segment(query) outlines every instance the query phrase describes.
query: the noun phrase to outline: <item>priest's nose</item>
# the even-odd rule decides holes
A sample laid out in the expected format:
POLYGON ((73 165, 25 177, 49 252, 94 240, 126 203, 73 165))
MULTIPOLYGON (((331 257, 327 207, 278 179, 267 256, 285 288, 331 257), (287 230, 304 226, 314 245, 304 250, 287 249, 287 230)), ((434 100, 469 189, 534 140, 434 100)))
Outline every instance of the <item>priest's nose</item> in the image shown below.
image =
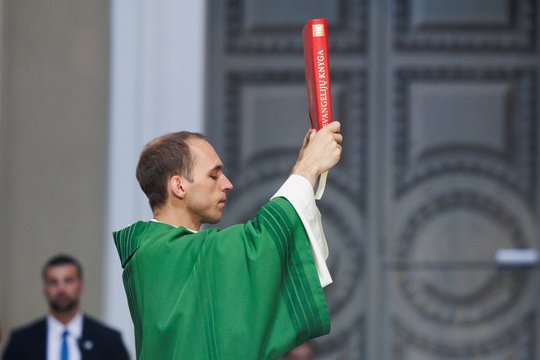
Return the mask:
POLYGON ((226 192, 227 192, 233 189, 234 186, 233 185, 228 178, 224 175, 223 176, 223 183, 221 187, 221 191, 226 192))

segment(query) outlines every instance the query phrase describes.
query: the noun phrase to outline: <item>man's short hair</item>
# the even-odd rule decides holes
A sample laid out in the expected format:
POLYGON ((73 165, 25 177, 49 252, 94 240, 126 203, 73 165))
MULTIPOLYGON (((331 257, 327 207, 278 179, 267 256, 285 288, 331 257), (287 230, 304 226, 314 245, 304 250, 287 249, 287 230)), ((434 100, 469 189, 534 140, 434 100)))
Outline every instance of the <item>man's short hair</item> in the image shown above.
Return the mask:
POLYGON ((81 265, 78 260, 73 257, 69 255, 63 254, 58 254, 49 259, 45 264, 42 269, 42 277, 44 281, 46 278, 47 270, 53 267, 67 265, 71 265, 75 266, 77 273, 78 277, 82 280, 83 276, 83 270, 81 265))
POLYGON ((150 207, 153 209, 159 208, 166 204, 167 197, 167 182, 170 177, 176 175, 182 176, 191 182, 192 178, 193 160, 188 141, 192 139, 197 139, 208 141, 207 137, 199 133, 183 131, 164 135, 153 140, 145 146, 140 156, 136 171, 136 177, 142 190, 146 195, 149 201, 150 207))

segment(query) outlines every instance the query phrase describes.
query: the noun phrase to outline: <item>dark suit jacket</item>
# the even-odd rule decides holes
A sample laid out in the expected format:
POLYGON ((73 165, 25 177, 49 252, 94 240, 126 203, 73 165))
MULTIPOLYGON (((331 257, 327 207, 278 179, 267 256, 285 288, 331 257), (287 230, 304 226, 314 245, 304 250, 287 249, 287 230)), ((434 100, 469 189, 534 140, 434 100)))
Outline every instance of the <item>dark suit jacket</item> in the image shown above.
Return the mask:
MULTIPOLYGON (((83 324, 82 337, 79 341, 79 347, 81 351, 82 360, 128 360, 129 358, 127 351, 123 343, 119 332, 110 328, 83 314, 83 324)), ((47 349, 47 322, 45 317, 29 325, 12 332, 9 342, 4 352, 2 360, 35 360, 46 359, 47 349)))

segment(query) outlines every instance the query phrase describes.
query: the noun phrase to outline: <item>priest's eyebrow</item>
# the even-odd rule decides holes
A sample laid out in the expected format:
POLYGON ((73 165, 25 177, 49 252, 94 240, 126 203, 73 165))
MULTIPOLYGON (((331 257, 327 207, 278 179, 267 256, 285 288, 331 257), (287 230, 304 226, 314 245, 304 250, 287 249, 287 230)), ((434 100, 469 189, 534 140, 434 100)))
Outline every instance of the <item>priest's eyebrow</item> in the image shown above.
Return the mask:
POLYGON ((222 172, 223 168, 223 165, 220 164, 215 166, 210 170, 209 169, 209 173, 216 172, 222 172))

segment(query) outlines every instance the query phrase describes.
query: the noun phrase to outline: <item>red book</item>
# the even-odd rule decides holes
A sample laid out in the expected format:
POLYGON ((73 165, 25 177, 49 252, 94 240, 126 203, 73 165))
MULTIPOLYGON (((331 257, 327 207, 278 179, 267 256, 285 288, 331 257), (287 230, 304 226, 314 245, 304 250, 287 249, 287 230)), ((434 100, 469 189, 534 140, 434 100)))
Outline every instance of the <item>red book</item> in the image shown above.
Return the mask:
POLYGON ((318 130, 327 125, 332 121, 331 99, 330 82, 327 23, 327 19, 312 19, 307 22, 303 28, 303 43, 306 81, 308 101, 309 114, 311 122, 311 127, 318 130))

